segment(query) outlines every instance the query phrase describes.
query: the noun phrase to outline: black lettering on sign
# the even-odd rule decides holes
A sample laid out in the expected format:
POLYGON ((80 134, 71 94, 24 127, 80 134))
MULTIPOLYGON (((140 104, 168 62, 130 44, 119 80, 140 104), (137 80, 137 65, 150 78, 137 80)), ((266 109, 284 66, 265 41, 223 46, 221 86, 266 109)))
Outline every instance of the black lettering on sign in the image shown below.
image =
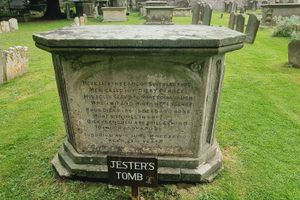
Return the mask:
POLYGON ((109 180, 110 184, 115 185, 139 186, 146 187, 153 187, 157 186, 158 179, 157 168, 158 170, 157 158, 137 157, 129 157, 111 156, 107 156, 107 161, 109 180))

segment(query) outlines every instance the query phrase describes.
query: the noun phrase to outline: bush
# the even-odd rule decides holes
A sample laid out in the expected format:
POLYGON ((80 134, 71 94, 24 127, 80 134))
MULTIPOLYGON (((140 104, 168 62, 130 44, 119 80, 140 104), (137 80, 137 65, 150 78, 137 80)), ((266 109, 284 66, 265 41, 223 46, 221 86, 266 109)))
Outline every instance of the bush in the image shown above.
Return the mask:
POLYGON ((275 29, 273 33, 273 36, 278 37, 291 37, 294 33, 296 31, 296 27, 300 25, 300 17, 294 15, 290 17, 280 17, 282 16, 275 17, 276 25, 275 29))

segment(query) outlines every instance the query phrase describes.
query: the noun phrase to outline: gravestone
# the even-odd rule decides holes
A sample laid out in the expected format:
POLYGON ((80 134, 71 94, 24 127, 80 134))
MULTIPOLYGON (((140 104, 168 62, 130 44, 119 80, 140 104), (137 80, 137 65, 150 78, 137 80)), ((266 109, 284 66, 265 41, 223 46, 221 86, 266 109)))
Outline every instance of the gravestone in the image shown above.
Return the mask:
POLYGON ((10 29, 9 22, 5 21, 1 21, 0 24, 2 32, 5 33, 10 32, 10 29))
POLYGON ((300 40, 292 40, 288 45, 288 60, 290 64, 294 67, 300 68, 300 40))
POLYGON ((103 17, 104 21, 127 21, 126 12, 126 7, 102 7, 101 9, 103 12, 103 17))
POLYGON ((33 38, 37 47, 52 53, 58 88, 68 137, 52 162, 60 176, 73 177, 108 178, 107 165, 107 156, 112 155, 141 157, 155 157, 158 161, 158 181, 194 182, 211 181, 222 167, 222 155, 215 137, 216 120, 224 71, 224 61, 226 52, 232 51, 243 47, 244 35, 226 28, 220 27, 187 25, 161 26, 152 25, 126 26, 87 26, 69 27, 58 30, 35 34, 33 38))
POLYGON ((86 21, 85 22, 85 18, 82 16, 79 17, 79 22, 80 26, 84 26, 86 21))
POLYGON ((200 3, 198 3, 193 7, 192 12, 192 24, 198 24, 199 22, 201 7, 200 3))
POLYGON ((172 21, 173 17, 173 12, 175 7, 173 6, 145 6, 146 12, 146 20, 145 24, 148 25, 162 25, 160 24, 170 25, 174 23, 172 21))
POLYGON ((202 20, 202 24, 205 25, 209 25, 211 24, 212 10, 211 6, 210 5, 206 3, 203 8, 203 12, 202 17, 203 15, 202 20))
POLYGON ((237 11, 238 5, 236 2, 232 2, 231 9, 230 8, 230 13, 233 13, 231 12, 235 13, 237 11))
POLYGON ((75 17, 74 20, 74 25, 76 26, 80 26, 80 22, 79 17, 75 17))
POLYGON ((88 18, 86 14, 83 14, 84 21, 84 25, 86 25, 88 21, 88 18))
POLYGON ((16 46, 0 52, 1 56, 1 64, 3 79, 2 77, 2 82, 5 82, 11 80, 24 74, 28 71, 28 64, 29 58, 28 47, 20 46, 16 46))
POLYGON ((11 18, 11 20, 10 18, 8 22, 9 22, 10 31, 14 31, 18 30, 18 23, 17 19, 13 18, 11 18))
POLYGON ((256 16, 257 15, 251 14, 249 16, 247 25, 246 30, 245 32, 246 36, 245 42, 250 43, 254 43, 257 33, 260 23, 260 22, 256 16))
POLYGON ((245 20, 245 16, 242 14, 238 14, 236 17, 236 26, 235 30, 240 32, 242 33, 244 32, 245 20))
POLYGON ((236 14, 235 13, 231 13, 229 17, 229 21, 228 28, 230 28, 230 29, 234 30, 236 19, 236 14))

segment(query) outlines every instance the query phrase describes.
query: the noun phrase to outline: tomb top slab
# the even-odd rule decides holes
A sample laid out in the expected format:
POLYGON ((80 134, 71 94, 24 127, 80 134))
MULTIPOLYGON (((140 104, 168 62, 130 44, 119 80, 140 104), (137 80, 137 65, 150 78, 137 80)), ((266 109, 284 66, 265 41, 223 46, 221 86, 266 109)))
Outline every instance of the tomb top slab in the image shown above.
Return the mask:
MULTIPOLYGON (((108 26, 81 26, 69 27, 47 32, 37 33, 33 35, 33 39, 38 45, 50 48, 74 48, 78 47, 82 48, 86 47, 91 48, 157 48, 216 48, 240 44, 242 44, 245 38, 244 34, 222 27, 217 27, 197 25, 177 25, 167 26, 155 25, 151 26, 143 25, 112 25, 108 26)), ((237 49, 242 47, 232 48, 231 50, 237 49)))

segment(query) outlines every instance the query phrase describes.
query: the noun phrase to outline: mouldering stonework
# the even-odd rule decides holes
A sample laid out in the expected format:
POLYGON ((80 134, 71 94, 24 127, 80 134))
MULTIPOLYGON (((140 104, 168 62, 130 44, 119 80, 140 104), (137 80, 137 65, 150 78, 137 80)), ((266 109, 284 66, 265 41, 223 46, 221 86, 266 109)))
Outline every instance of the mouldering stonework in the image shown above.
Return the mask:
POLYGON ((143 26, 93 26, 64 28, 60 30, 34 34, 36 46, 52 53, 60 98, 68 136, 58 154, 52 162, 59 175, 69 177, 75 176, 107 179, 106 156, 112 154, 119 155, 150 156, 158 158, 159 172, 159 181, 188 181, 193 182, 210 181, 222 167, 222 155, 215 137, 215 127, 222 83, 224 72, 224 58, 226 52, 242 48, 245 35, 225 28, 202 26, 143 26))

